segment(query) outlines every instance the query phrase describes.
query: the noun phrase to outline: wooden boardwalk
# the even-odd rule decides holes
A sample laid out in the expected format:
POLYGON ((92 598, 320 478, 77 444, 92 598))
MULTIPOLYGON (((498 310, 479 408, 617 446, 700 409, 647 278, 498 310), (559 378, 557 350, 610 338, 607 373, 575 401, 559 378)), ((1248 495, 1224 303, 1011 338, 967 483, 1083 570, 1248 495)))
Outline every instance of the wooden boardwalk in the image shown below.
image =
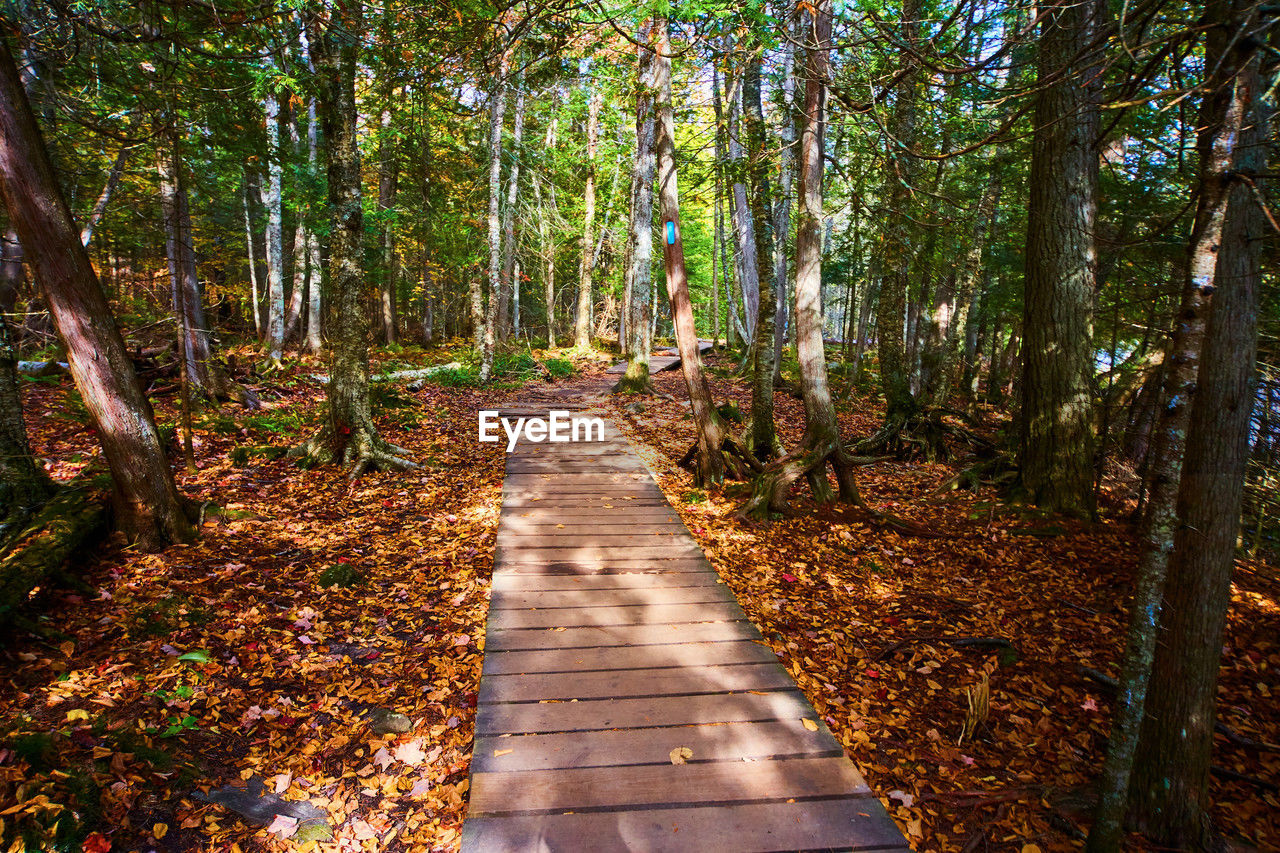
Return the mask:
MULTIPOLYGON (((674 369, 679 366, 681 360, 677 347, 669 347, 657 351, 658 355, 651 355, 649 363, 649 370, 651 374, 674 369)), ((606 374, 619 375, 625 373, 628 362, 624 360, 612 366, 606 370, 606 374)), ((699 340, 699 353, 705 353, 713 349, 713 342, 709 340, 699 340)))
POLYGON ((507 460, 471 774, 470 807, 461 842, 464 853, 523 851, 729 851, 908 850, 898 829, 708 562, 635 453, 610 423, 603 443, 520 444, 507 460))

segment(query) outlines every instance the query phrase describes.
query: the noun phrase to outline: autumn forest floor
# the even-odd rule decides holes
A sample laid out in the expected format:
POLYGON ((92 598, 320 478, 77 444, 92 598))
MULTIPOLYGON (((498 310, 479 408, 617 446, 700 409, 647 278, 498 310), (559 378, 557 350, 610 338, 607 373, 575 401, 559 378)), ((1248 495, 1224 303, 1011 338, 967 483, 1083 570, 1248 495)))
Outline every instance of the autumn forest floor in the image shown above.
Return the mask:
MULTIPOLYGON (((337 837, 320 850, 453 851, 460 843, 504 448, 476 441, 476 409, 603 384, 604 359, 577 359, 578 375, 549 384, 543 377, 481 390, 428 384, 417 393, 376 388, 379 429, 425 466, 409 474, 372 474, 352 483, 337 469, 300 470, 289 461, 231 454, 236 447, 294 444, 318 425, 323 394, 305 362, 258 382, 267 408, 252 414, 228 406, 196 417, 197 472, 176 474, 186 495, 210 503, 199 542, 151 556, 108 541, 78 571, 83 587, 44 595, 43 638, 26 633, 0 639, 0 837, 15 850, 62 819, 66 850, 285 850, 303 847, 192 794, 257 778, 289 800, 308 800, 325 811, 337 837), (369 725, 381 709, 405 714, 413 723, 407 734, 373 735, 369 725)), ((1124 607, 1135 555, 1130 481, 1120 475, 1104 484, 1102 522, 1086 524, 1037 517, 986 492, 936 491, 959 470, 954 465, 884 462, 859 469, 867 502, 929 528, 931 538, 900 536, 847 507, 816 510, 797 489, 796 517, 750 525, 736 515, 745 487, 701 492, 675 463, 694 439, 680 374, 656 376, 657 397, 607 399, 597 404, 627 432, 722 576, 918 850, 1078 850, 1088 808, 1086 789, 1102 759, 1111 695, 1085 668, 1114 675, 1123 639, 1124 607), (989 712, 970 737, 960 740, 973 695, 989 684, 989 712)), ((1240 737, 1264 744, 1280 743, 1280 587, 1273 564, 1239 562, 1220 679, 1220 718, 1240 737)), ((1280 850, 1280 753, 1218 737, 1213 817, 1225 834, 1262 850, 1280 850)), ((28 383, 24 400, 34 453, 61 479, 103 467, 68 380, 28 383)), ((882 415, 875 397, 855 394, 840 410, 846 439, 870 435, 882 415)), ((749 386, 728 376, 729 362, 711 356, 715 397, 749 406, 749 386)), ((793 445, 804 427, 801 402, 779 392, 777 413, 784 444, 793 445)), ((448 351, 377 356, 424 364, 451 360, 448 351)), ((160 420, 173 422, 173 396, 156 401, 160 420)))

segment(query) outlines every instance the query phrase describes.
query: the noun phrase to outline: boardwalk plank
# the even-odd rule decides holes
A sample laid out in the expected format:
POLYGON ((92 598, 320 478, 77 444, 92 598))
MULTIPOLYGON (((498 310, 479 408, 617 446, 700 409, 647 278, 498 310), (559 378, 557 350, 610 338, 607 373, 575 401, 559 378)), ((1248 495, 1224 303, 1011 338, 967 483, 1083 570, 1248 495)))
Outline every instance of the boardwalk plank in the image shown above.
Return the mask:
POLYGON ((569 673, 488 675, 482 681, 479 697, 480 704, 579 699, 602 699, 740 691, 771 691, 789 688, 793 683, 789 675, 776 661, 772 662, 710 667, 702 671, 669 668, 617 670, 589 673, 569 673))
POLYGON ((668 644, 675 642, 712 642, 759 639, 758 633, 750 623, 736 622, 708 622, 661 625, 636 625, 601 627, 537 629, 491 630, 486 633, 486 649, 501 650, 580 648, 601 646, 668 644))
POLYGON ((713 603, 643 604, 584 607, 568 607, 537 609, 509 609, 497 614, 502 629, 606 626, 705 622, 715 620, 745 620, 746 616, 736 603, 724 602, 713 603))
POLYGON ((553 702, 495 704, 487 706, 483 715, 477 715, 476 735, 494 735, 506 733, 545 733, 571 731, 586 732, 622 728, 796 719, 814 716, 814 712, 802 695, 794 690, 774 692, 710 694, 553 702))
POLYGON ((838 744, 825 732, 808 730, 797 720, 791 720, 613 730, 593 733, 589 738, 577 733, 480 737, 475 741, 472 771, 526 771, 568 768, 670 763, 671 749, 687 746, 693 753, 692 761, 751 761, 783 756, 836 757, 844 754, 838 744))
POLYGON ((676 588, 692 588, 710 586, 724 586, 717 576, 707 572, 670 572, 635 570, 608 574, 574 575, 557 575, 502 572, 493 577, 492 588, 495 594, 525 592, 591 590, 650 590, 676 588))
POLYGON ((566 814, 468 818, 463 828, 463 850, 491 853, 525 853, 529 851, 645 851, 649 853, 775 853, 779 851, 816 850, 878 851, 882 853, 908 853, 909 849, 878 801, 865 798, 788 803, 757 803, 681 808, 610 811, 566 814))
POLYGON ((870 789, 848 760, 842 757, 799 758, 765 762, 719 762, 611 767, 567 768, 545 773, 513 772, 473 773, 470 806, 478 814, 492 814, 510 810, 510 802, 519 802, 523 812, 640 805, 775 800, 781 796, 804 797, 870 796, 870 789))
POLYGON ((484 661, 484 676, 514 673, 532 673, 663 668, 698 668, 740 663, 763 662, 778 662, 776 654, 760 642, 744 639, 733 639, 728 641, 704 642, 697 641, 615 647, 589 647, 501 651, 489 644, 484 661))
POLYGON ((496 592, 491 596, 490 611, 557 608, 593 608, 597 607, 683 605, 699 603, 734 603, 731 595, 723 585, 710 584, 701 586, 635 587, 617 587, 609 589, 508 592, 496 592))

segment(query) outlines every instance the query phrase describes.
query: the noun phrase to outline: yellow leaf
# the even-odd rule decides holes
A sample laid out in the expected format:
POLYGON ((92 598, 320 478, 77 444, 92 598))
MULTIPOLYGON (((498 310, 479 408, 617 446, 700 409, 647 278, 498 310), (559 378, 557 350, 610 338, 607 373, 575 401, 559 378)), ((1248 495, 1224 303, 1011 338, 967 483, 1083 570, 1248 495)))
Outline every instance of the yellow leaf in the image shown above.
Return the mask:
POLYGON ((89 714, 83 709, 75 709, 67 712, 66 717, 69 722, 79 721, 87 721, 89 718, 89 714))
POLYGON ((942 686, 936 681, 931 679, 927 679, 926 682, 929 689, 935 691, 942 690, 942 686))
POLYGON ((1038 845, 1034 844, 1025 844, 1021 849, 1021 853, 1041 853, 1041 849, 1038 845))
POLYGON ((801 720, 803 726, 808 730, 815 733, 818 729, 817 723, 810 719, 806 718, 801 720))
POLYGON ((152 835, 158 840, 164 838, 170 827, 165 823, 155 823, 152 828, 152 835))
POLYGON ((672 764, 677 765, 685 764, 687 760, 693 757, 693 751, 688 747, 676 747, 670 751, 669 757, 672 764))
POLYGON ((500 757, 512 753, 514 749, 500 749, 494 750, 493 757, 500 757))
POLYGON ((72 655, 75 649, 75 644, 70 641, 64 641, 59 645, 59 649, 68 657, 72 655))

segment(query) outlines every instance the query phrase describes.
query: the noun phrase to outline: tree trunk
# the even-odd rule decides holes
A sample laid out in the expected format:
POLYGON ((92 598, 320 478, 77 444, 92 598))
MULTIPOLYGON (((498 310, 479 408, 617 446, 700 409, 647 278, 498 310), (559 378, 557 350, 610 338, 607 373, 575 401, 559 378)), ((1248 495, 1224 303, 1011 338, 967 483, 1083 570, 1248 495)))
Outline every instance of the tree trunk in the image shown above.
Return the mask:
POLYGON ((266 128, 268 147, 268 196, 266 200, 268 219, 266 238, 268 277, 267 296, 267 337, 268 363, 277 367, 282 364, 285 327, 283 269, 283 224, 282 169, 283 151, 280 141, 280 107, 275 91, 269 87, 265 100, 266 128))
MULTIPOLYGON (((927 360, 930 368, 925 378, 925 389, 932 407, 944 407, 957 379, 956 373, 969 327, 970 310, 975 303, 978 283, 982 274, 982 258, 986 239, 991 230, 1001 186, 999 171, 1000 165, 998 160, 991 164, 991 172, 979 202, 955 287, 951 295, 951 309, 945 323, 945 328, 935 348, 927 352, 927 360)), ((941 326, 942 318, 935 313, 934 327, 941 326)))
POLYGON ((861 505, 853 470, 852 460, 840 439, 834 407, 829 391, 823 335, 822 288, 821 284, 825 110, 830 60, 832 13, 831 0, 818 0, 815 11, 805 13, 802 32, 805 42, 803 122, 800 143, 800 199, 796 244, 797 262, 795 286, 796 308, 795 329, 807 428, 798 447, 766 465, 754 482, 752 495, 743 512, 758 517, 786 509, 786 496, 792 484, 802 476, 806 477, 819 503, 832 500, 824 465, 830 462, 836 474, 841 500, 861 505))
POLYGON ((769 168, 760 81, 763 47, 752 51, 743 79, 743 118, 746 138, 748 177, 751 187, 751 219, 754 231, 752 244, 758 249, 755 260, 758 291, 756 331, 751 348, 751 363, 753 374, 750 431, 746 438, 748 449, 759 462, 767 461, 779 450, 774 419, 773 391, 775 340, 774 329, 776 305, 772 284, 774 271, 768 248, 774 246, 770 205, 769 168))
POLYGON ((472 292, 473 313, 477 327, 476 337, 481 343, 481 364, 479 378, 481 382, 487 382, 492 372, 498 307, 501 297, 501 221, 500 217, 502 133, 508 84, 507 79, 509 56, 504 52, 490 92, 489 174, 488 239, 489 249, 488 282, 489 298, 487 307, 482 307, 477 283, 472 292))
POLYGON ((387 85, 384 95, 387 99, 381 111, 378 151, 378 207, 381 217, 380 223, 381 277, 379 292, 379 322, 382 339, 387 344, 397 343, 397 333, 395 287, 396 278, 395 249, 395 209, 399 175, 397 146, 392 125, 392 114, 389 103, 394 94, 394 86, 387 85))
POLYGON ((348 467, 353 478, 370 468, 397 470, 418 467, 403 456, 406 452, 385 442, 373 424, 369 398, 369 351, 371 334, 369 308, 377 296, 377 285, 366 277, 363 265, 363 208, 355 90, 359 43, 349 35, 361 31, 362 8, 359 2, 343 6, 343 14, 334 13, 325 30, 316 16, 309 17, 310 41, 319 82, 317 105, 327 144, 328 206, 331 215, 329 254, 330 284, 328 422, 316 436, 292 452, 311 464, 339 463, 348 467))
MULTIPOLYGON (((1201 120, 1202 191, 1190 258, 1190 276, 1178 322, 1185 335, 1166 360, 1166 390, 1183 395, 1194 387, 1188 414, 1165 411, 1157 438, 1158 487, 1153 478, 1143 558, 1153 576, 1167 558, 1168 576, 1158 609, 1159 586, 1140 590, 1141 619, 1160 617, 1158 634, 1131 645, 1127 669, 1140 671, 1155 651, 1143 716, 1126 715, 1142 725, 1134 755, 1129 804, 1137 826, 1160 845, 1208 850, 1213 839, 1208 817, 1208 784, 1215 719, 1216 684, 1237 539, 1254 393, 1252 381, 1256 357, 1260 264, 1267 224, 1253 194, 1266 167, 1267 124, 1261 99, 1256 42, 1230 40, 1236 29, 1257 23, 1257 4, 1226 0, 1209 7, 1214 19, 1233 23, 1208 32, 1205 64, 1221 75, 1210 79, 1201 120), (1169 419, 1188 419, 1175 516, 1168 511, 1169 476, 1180 473, 1169 463, 1179 449, 1180 429, 1169 419), (1204 329, 1197 373, 1194 346, 1200 328, 1204 329)), ((1142 703, 1139 678, 1127 671, 1125 686, 1135 704, 1142 703)), ((1109 756, 1108 770, 1122 765, 1125 755, 1109 756)), ((1183 396, 1171 398, 1170 408, 1189 405, 1183 396)))
POLYGON ((1097 74, 1087 55, 1096 27, 1097 4, 1058 0, 1043 10, 1037 70, 1040 89, 1037 94, 1030 180, 1030 204, 1025 260, 1024 337, 1019 459, 1022 484, 1031 500, 1046 510, 1084 516, 1093 514, 1093 383, 1092 316, 1096 263, 1094 236, 1098 174, 1098 113, 1094 90, 1097 74))
POLYGON ((880 278, 878 316, 878 357, 886 409, 884 437, 889 448, 898 449, 896 435, 917 412, 917 403, 911 389, 911 363, 908 357, 910 334, 904 340, 904 327, 908 320, 908 294, 911 259, 910 216, 919 167, 909 150, 915 147, 919 121, 918 106, 921 74, 915 54, 920 37, 923 8, 921 0, 905 0, 900 28, 903 42, 912 48, 901 53, 901 60, 906 66, 900 73, 890 124, 892 157, 887 159, 884 180, 887 190, 885 231, 879 261, 880 278))
POLYGON ((190 541, 195 534, 178 493, 155 426, 153 413, 138 385, 133 366, 61 191, 7 45, 0 43, 0 178, 9 215, 25 247, 27 259, 67 349, 72 375, 99 437, 112 477, 117 524, 132 541, 147 549, 158 549, 172 541, 190 541))
MULTIPOLYGON (((742 128, 743 74, 740 69, 726 80, 728 111, 728 129, 726 175, 731 188, 731 218, 733 225, 735 251, 734 255, 741 291, 745 321, 745 338, 748 343, 754 342, 759 311, 759 269, 753 217, 747 194, 747 166, 742 128)), ((732 52, 732 38, 725 35, 725 55, 730 56, 732 52)))
POLYGON ((594 264, 595 190, 595 180, 599 133, 599 115, 602 103, 602 92, 597 87, 588 100, 587 134, 586 149, 583 233, 576 321, 575 326, 575 346, 580 349, 590 348, 591 315, 594 264))
POLYGON ((90 244, 94 231, 104 215, 108 204, 122 176, 129 157, 130 149, 126 146, 122 146, 115 160, 102 190, 92 210, 86 219, 80 233, 81 244, 86 247, 90 244))
POLYGON ((654 147, 656 130, 654 106, 657 88, 655 55, 649 45, 653 43, 655 21, 648 19, 641 24, 637 39, 643 46, 637 47, 636 126, 636 149, 632 178, 634 193, 630 214, 627 251, 630 266, 626 274, 629 285, 628 299, 622 310, 627 314, 625 352, 628 363, 626 372, 618 384, 618 391, 639 393, 650 389, 649 358, 652 346, 650 318, 653 200, 653 187, 656 164, 654 147))
POLYGON ((514 274, 516 262, 515 241, 515 212, 518 200, 519 180, 521 168, 523 130, 526 98, 522 75, 518 75, 516 82, 516 97, 512 137, 512 155, 507 187, 507 198, 502 217, 502 230, 503 234, 502 251, 503 256, 500 286, 501 294, 498 310, 498 330, 502 339, 507 339, 509 326, 514 328, 513 320, 515 305, 518 301, 518 283, 514 274))
POLYGON ((260 341, 263 335, 259 282, 256 264, 256 257, 249 198, 248 178, 246 169, 245 183, 242 189, 242 202, 247 251, 248 268, 251 287, 251 308, 255 337, 260 341))
POLYGON ((703 371, 693 313, 689 295, 680 227, 671 84, 671 63, 668 22, 663 16, 654 19, 657 55, 654 59, 654 82, 656 90, 656 132, 655 145, 658 175, 661 226, 667 289, 684 378, 690 398, 692 415, 697 429, 695 484, 704 487, 722 482, 725 474, 725 459, 721 448, 725 438, 723 426, 713 405, 710 390, 703 371))
MULTIPOLYGON (((795 163, 794 151, 796 139, 795 110, 795 42, 789 40, 785 48, 782 86, 783 118, 780 130, 779 192, 774 206, 774 289, 776 297, 776 311, 773 349, 774 383, 781 381, 781 359, 788 326, 788 249, 795 163)), ((793 36, 798 35, 793 25, 793 36)), ((792 20, 798 25, 798 16, 792 20)))

